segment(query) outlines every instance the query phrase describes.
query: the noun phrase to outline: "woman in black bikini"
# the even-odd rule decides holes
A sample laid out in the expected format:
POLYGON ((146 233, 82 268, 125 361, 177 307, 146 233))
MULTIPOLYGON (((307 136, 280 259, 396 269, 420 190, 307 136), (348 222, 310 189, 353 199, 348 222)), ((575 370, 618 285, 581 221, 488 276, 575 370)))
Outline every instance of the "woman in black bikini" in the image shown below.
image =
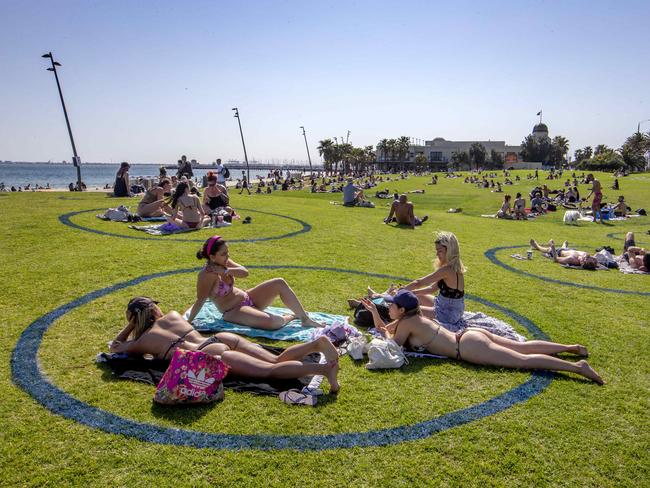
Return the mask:
POLYGON ((385 325, 374 303, 365 297, 362 301, 366 309, 372 313, 375 327, 387 337, 393 339, 401 346, 408 345, 414 350, 454 358, 476 364, 497 366, 516 369, 535 369, 572 372, 585 377, 599 384, 605 383, 584 359, 574 363, 552 356, 559 353, 570 353, 585 357, 589 355, 585 346, 579 345, 566 345, 538 340, 519 342, 500 337, 478 328, 467 328, 455 334, 447 330, 438 323, 423 317, 417 296, 410 291, 402 289, 393 296, 385 299, 390 303, 389 312, 392 322, 385 325))
POLYGON ((203 203, 205 212, 209 213, 220 208, 224 208, 231 213, 234 213, 229 206, 229 199, 226 187, 217 183, 217 175, 209 171, 206 178, 208 186, 204 190, 203 203))
POLYGON ((219 333, 207 339, 194 329, 179 313, 174 311, 164 314, 155 301, 147 297, 135 297, 128 304, 126 314, 128 323, 110 344, 110 350, 117 353, 140 354, 150 354, 159 359, 170 359, 175 349, 182 349, 194 351, 201 350, 207 354, 218 357, 229 366, 234 375, 257 378, 297 378, 309 375, 325 375, 330 383, 330 393, 335 393, 341 388, 337 380, 338 368, 338 352, 325 336, 308 343, 291 346, 279 355, 272 354, 258 345, 232 333, 219 333), (308 363, 300 361, 313 352, 322 352, 327 360, 327 364, 308 363))

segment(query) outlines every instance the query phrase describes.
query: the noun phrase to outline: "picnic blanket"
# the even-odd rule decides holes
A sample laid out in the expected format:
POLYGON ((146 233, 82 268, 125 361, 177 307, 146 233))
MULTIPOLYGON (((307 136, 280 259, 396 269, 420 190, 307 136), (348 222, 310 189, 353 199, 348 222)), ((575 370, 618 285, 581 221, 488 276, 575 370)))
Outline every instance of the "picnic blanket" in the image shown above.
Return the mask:
POLYGON ((142 226, 130 225, 129 228, 140 231, 142 231, 148 234, 158 236, 175 234, 196 231, 201 229, 195 228, 188 228, 184 229, 174 224, 167 222, 163 224, 158 224, 142 226))
MULTIPOLYGON (((307 328, 302 326, 300 320, 293 320, 280 329, 276 330, 266 330, 258 329, 225 321, 222 314, 213 302, 208 299, 194 319, 193 324, 194 328, 201 332, 230 332, 251 337, 261 337, 274 340, 289 341, 299 341, 304 342, 312 340, 322 334, 322 328, 307 328)), ((327 326, 333 326, 337 323, 344 323, 347 328, 356 329, 348 323, 348 317, 344 316, 319 312, 308 312, 310 318, 327 326)), ((265 312, 276 315, 291 314, 290 309, 277 307, 266 307, 265 312)), ((185 312, 184 317, 188 319, 191 308, 185 312)))

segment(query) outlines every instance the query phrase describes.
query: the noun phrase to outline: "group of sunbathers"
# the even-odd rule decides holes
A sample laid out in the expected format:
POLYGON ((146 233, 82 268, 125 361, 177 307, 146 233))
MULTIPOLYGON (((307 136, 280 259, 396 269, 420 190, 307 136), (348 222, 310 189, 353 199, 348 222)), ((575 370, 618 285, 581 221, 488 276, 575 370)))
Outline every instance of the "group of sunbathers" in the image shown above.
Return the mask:
MULTIPOLYGON (((230 257, 228 244, 217 235, 208 239, 197 253, 197 258, 206 262, 197 279, 197 298, 186 321, 178 312, 172 311, 165 314, 150 297, 135 297, 129 302, 126 312, 127 324, 111 343, 110 351, 134 354, 150 354, 160 359, 169 359, 175 349, 199 350, 221 358, 235 375, 260 378, 294 378, 318 374, 328 378, 331 393, 337 392, 340 386, 337 378, 339 367, 337 351, 326 337, 287 348, 282 354, 274 355, 255 344, 235 334, 219 333, 207 339, 194 329, 191 322, 207 300, 212 300, 227 321, 262 329, 278 329, 297 317, 306 328, 320 326, 310 318, 293 290, 283 278, 271 279, 245 291, 235 286, 235 279, 248 277, 249 271, 230 257), (292 313, 279 316, 264 311, 278 297, 292 313), (304 361, 305 357, 314 352, 321 352, 327 361, 323 365, 304 361)), ((360 301, 372 314, 376 329, 402 346, 476 364, 525 369, 542 369, 574 372, 602 385, 602 380, 586 361, 570 362, 553 356, 559 353, 570 353, 587 357, 587 349, 580 344, 566 345, 538 340, 519 342, 497 336, 481 329, 467 328, 455 334, 445 328, 444 324, 458 321, 464 310, 464 267, 460 258, 460 249, 456 235, 442 231, 435 240, 436 254, 435 271, 398 289, 392 288, 381 296, 389 306, 390 323, 386 324, 379 314, 374 302, 365 297, 360 301)))

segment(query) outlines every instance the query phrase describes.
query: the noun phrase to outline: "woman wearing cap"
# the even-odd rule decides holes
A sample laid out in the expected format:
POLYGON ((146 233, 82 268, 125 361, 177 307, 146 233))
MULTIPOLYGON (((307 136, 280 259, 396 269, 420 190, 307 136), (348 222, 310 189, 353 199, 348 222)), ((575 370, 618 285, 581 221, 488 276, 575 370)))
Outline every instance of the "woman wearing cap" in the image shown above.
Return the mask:
POLYGON ((234 286, 235 278, 246 278, 249 274, 247 269, 230 258, 228 244, 218 236, 213 236, 206 241, 196 255, 199 260, 206 260, 204 268, 199 272, 197 283, 197 299, 192 307, 188 321, 191 322, 201 309, 206 300, 211 299, 222 313, 226 321, 255 328, 269 330, 277 330, 295 318, 300 319, 305 327, 321 327, 322 325, 309 318, 296 295, 283 278, 274 278, 245 291, 234 286), (278 316, 264 311, 278 297, 294 313, 290 315, 278 316))
POLYGON ((390 303, 389 312, 392 322, 385 325, 374 303, 368 297, 362 300, 364 307, 372 313, 375 327, 387 337, 394 340, 401 346, 407 345, 415 351, 440 355, 481 365, 489 365, 517 369, 535 369, 573 372, 600 384, 605 383, 584 359, 575 363, 552 356, 559 353, 570 353, 585 357, 589 355, 585 346, 579 345, 566 345, 540 340, 518 342, 498 336, 479 328, 468 328, 456 333, 448 331, 438 323, 423 316, 416 295, 410 291, 402 289, 393 296, 386 297, 386 301, 390 303))
POLYGON ((246 377, 287 379, 311 375, 325 375, 330 383, 330 393, 335 393, 341 388, 337 380, 338 368, 338 352, 325 336, 308 343, 291 346, 279 355, 272 354, 260 346, 232 333, 219 333, 207 339, 197 331, 177 312, 173 310, 164 315, 155 301, 147 297, 134 297, 128 304, 126 314, 128 323, 110 344, 110 350, 117 353, 140 354, 150 354, 159 359, 171 359, 174 350, 179 349, 204 352, 220 359, 228 365, 233 374, 246 377), (327 360, 327 364, 309 363, 300 361, 313 352, 321 352, 327 360))
POLYGON ((116 176, 114 187, 114 197, 131 197, 132 195, 130 189, 129 172, 130 166, 128 162, 122 162, 116 176))

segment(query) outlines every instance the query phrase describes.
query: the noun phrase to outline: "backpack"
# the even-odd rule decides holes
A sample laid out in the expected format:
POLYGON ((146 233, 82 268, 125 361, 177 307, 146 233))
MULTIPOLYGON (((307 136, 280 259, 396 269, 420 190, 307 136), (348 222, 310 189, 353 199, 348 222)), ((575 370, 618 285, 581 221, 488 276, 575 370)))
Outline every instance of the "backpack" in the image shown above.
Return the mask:
POLYGON ((223 166, 222 175, 224 178, 225 179, 231 178, 230 177, 230 173, 229 169, 225 166, 223 166))
MULTIPOLYGON (((359 327, 370 328, 374 327, 374 322, 371 311, 366 310, 363 304, 359 304, 356 308, 354 312, 354 324, 359 327)), ((388 310, 388 306, 382 303, 376 305, 377 309, 383 321, 386 323, 390 322, 390 316, 388 310)))

